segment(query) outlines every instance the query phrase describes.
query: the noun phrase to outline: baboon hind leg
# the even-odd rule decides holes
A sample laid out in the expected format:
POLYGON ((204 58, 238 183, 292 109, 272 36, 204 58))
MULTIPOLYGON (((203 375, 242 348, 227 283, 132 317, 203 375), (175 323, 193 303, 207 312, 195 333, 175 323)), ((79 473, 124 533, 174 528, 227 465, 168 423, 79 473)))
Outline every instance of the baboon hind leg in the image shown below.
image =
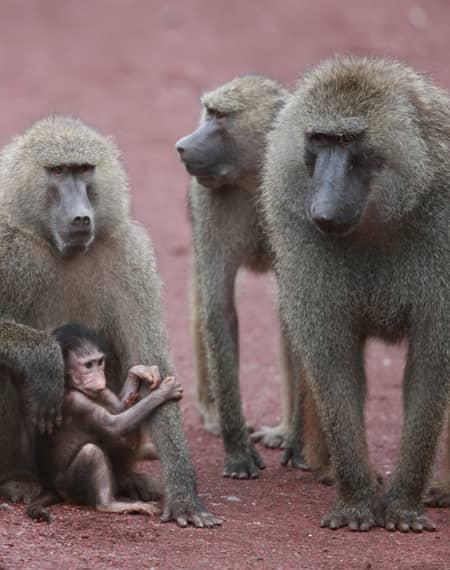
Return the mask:
POLYGON ((195 278, 194 276, 191 288, 192 324, 192 333, 194 344, 194 353, 196 366, 195 377, 195 384, 197 404, 198 408, 205 430, 218 437, 221 433, 220 420, 217 404, 213 392, 213 386, 209 379, 207 364, 206 349, 201 329, 201 320, 199 306, 198 292, 195 278))
POLYGON ((281 377, 281 421, 276 427, 263 426, 253 433, 251 437, 254 442, 262 442, 266 447, 273 448, 284 448, 287 444, 290 436, 294 430, 295 419, 294 417, 295 399, 294 395, 296 389, 297 381, 292 358, 288 342, 282 331, 280 337, 280 356, 282 372, 281 377))
POLYGON ((425 505, 432 507, 450 507, 450 414, 448 414, 447 422, 447 426, 446 457, 446 465, 447 477, 442 481, 435 483, 430 489, 425 500, 425 505))

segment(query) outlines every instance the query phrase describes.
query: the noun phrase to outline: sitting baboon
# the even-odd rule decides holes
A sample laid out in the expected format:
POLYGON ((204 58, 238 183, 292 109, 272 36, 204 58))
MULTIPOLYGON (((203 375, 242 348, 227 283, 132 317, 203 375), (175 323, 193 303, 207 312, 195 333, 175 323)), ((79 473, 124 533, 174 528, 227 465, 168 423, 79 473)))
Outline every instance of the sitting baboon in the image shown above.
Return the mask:
POLYGON ((450 258, 450 102, 448 94, 411 69, 397 62, 338 56, 307 73, 281 113, 271 134, 265 163, 262 196, 271 244, 275 252, 281 317, 298 366, 302 364, 311 384, 330 450, 339 492, 334 510, 321 524, 334 529, 346 525, 355 530, 367 530, 378 523, 390 530, 412 531, 433 530, 435 526, 424 514, 422 499, 431 473, 438 436, 441 430, 450 386, 450 258), (407 338, 409 346, 403 386, 404 421, 399 462, 383 498, 379 497, 377 481, 368 463, 364 419, 366 385, 363 354, 366 341, 373 336, 392 343, 407 338))
MULTIPOLYGON (((105 337, 112 354, 106 377, 114 391, 118 391, 132 365, 140 362, 156 364, 165 378, 172 370, 161 309, 160 285, 152 245, 144 229, 130 218, 127 179, 114 143, 75 118, 53 116, 37 122, 3 150, 0 159, 0 207, 2 214, 0 225, 0 319, 16 322, 0 325, 0 360, 2 364, 2 379, 20 374, 33 389, 31 399, 51 412, 43 416, 42 425, 51 424, 57 404, 61 404, 64 377, 62 354, 55 340, 36 341, 43 333, 68 322, 80 321, 98 331, 105 337)), ((165 483, 165 505, 163 520, 175 519, 180 525, 212 526, 220 521, 205 510, 197 495, 195 477, 181 423, 179 404, 172 400, 155 410, 148 422, 151 435, 162 464, 165 483)), ((0 402, 1 442, 0 477, 9 478, 20 465, 16 452, 21 442, 16 429, 20 414, 15 393, 8 382, 3 382, 4 396, 0 402)))
POLYGON ((35 451, 36 462, 43 491, 28 507, 27 514, 32 518, 51 521, 50 514, 46 507, 66 499, 76 503, 91 504, 99 511, 117 513, 135 512, 150 515, 158 512, 157 506, 147 502, 159 499, 161 495, 158 484, 146 474, 134 472, 135 463, 140 456, 141 435, 140 430, 142 424, 156 408, 171 399, 181 399, 183 390, 173 377, 167 377, 162 383, 157 366, 134 365, 129 371, 119 396, 106 387, 105 365, 106 355, 106 346, 101 337, 94 331, 82 325, 68 324, 56 329, 53 333, 61 347, 65 364, 65 390, 62 426, 52 433, 38 436, 35 451), (144 501, 126 501, 115 499, 116 494, 127 496, 127 486, 130 474, 140 483, 144 501), (140 390, 147 393, 143 398, 138 397, 140 390))
MULTIPOLYGON (((200 412, 206 429, 213 434, 222 434, 225 451, 224 475, 238 478, 257 477, 259 469, 265 467, 249 437, 244 421, 240 396, 238 371, 239 363, 238 322, 234 297, 235 281, 238 270, 243 267, 256 271, 269 271, 272 267, 272 258, 268 248, 259 203, 258 179, 267 135, 275 117, 288 98, 288 92, 277 82, 261 76, 243 76, 201 96, 202 109, 199 129, 176 142, 176 149, 191 177, 189 197, 194 249, 193 330, 197 368, 197 395, 200 412)), ((255 441, 262 439, 267 446, 274 447, 282 445, 292 430, 292 411, 296 401, 293 390, 293 374, 288 347, 282 337, 283 380, 282 385, 282 420, 277 428, 264 428, 252 435, 255 441)), ((292 461, 302 463, 297 456, 292 461)))

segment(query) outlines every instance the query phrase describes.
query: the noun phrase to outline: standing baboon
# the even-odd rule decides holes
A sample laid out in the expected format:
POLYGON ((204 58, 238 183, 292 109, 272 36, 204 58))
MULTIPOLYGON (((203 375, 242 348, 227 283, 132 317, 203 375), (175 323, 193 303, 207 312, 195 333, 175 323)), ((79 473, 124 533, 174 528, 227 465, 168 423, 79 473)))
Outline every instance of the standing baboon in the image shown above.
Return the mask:
POLYGON ((311 384, 332 457, 339 493, 333 512, 322 520, 322 525, 334 528, 347 525, 354 530, 366 530, 378 523, 390 530, 434 530, 434 524, 423 514, 422 497, 429 478, 448 397, 450 377, 450 256, 450 103, 448 94, 409 68, 391 61, 338 57, 307 73, 279 117, 270 139, 264 170, 263 201, 272 245, 275 251, 280 300, 281 318, 297 361, 302 362, 311 384), (364 424, 365 378, 363 354, 366 341, 373 336, 392 343, 407 337, 409 347, 403 387, 404 421, 399 464, 382 499, 377 496, 377 483, 368 463, 364 424))
MULTIPOLYGON (((172 366, 168 352, 166 334, 161 311, 160 288, 152 245, 143 228, 130 218, 127 179, 116 148, 111 141, 76 119, 61 117, 50 117, 38 122, 4 149, 0 159, 0 207, 3 213, 0 228, 0 318, 13 320, 26 326, 9 324, 0 326, 0 358, 9 370, 25 370, 28 381, 34 383, 41 403, 54 392, 53 381, 62 390, 63 363, 60 349, 50 351, 35 364, 33 340, 39 330, 49 330, 68 322, 80 321, 99 331, 108 343, 112 355, 107 373, 113 387, 117 392, 131 366, 142 362, 156 364, 164 377, 170 374, 172 366), (45 370, 55 371, 42 380, 45 370), (13 359, 21 366, 16 369, 13 359)), ((182 428, 178 402, 170 401, 154 412, 149 420, 151 435, 162 464, 166 489, 166 502, 162 520, 174 519, 183 526, 190 522, 197 526, 211 526, 219 521, 206 511, 197 496, 195 477, 182 428)), ((16 467, 15 447, 19 438, 13 430, 20 413, 8 385, 0 404, 1 438, 1 474, 5 475, 16 467)))
MULTIPOLYGON (((258 176, 264 151, 267 133, 277 113, 288 97, 288 92, 275 81, 259 76, 237 78, 202 96, 201 101, 203 107, 199 127, 196 131, 177 142, 176 148, 191 177, 189 197, 195 259, 194 266, 193 317, 194 339, 197 364, 197 394, 200 412, 207 430, 215 434, 222 433, 225 450, 225 476, 244 478, 258 476, 258 469, 265 467, 250 439, 244 421, 239 390, 238 363, 239 358, 238 325, 234 296, 236 274, 242 266, 255 271, 268 271, 271 267, 271 257, 268 249, 258 201, 258 176)), ((293 406, 292 373, 287 346, 282 340, 283 368, 283 412, 281 424, 275 428, 265 428, 253 435, 255 440, 262 439, 267 446, 275 447, 284 442, 289 432, 293 406)))

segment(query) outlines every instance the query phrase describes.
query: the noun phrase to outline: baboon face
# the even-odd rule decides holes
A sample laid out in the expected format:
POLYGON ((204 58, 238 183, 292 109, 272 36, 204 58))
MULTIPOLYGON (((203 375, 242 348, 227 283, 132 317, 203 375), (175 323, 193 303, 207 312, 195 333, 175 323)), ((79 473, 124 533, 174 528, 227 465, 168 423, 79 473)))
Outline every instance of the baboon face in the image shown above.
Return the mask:
POLYGON ((358 225, 365 207, 370 186, 372 172, 382 164, 381 159, 367 154, 364 147, 364 132, 343 133, 323 132, 315 130, 307 130, 305 134, 304 160, 310 177, 310 189, 306 203, 306 214, 318 230, 326 234, 339 235, 343 236, 349 234, 358 225))
POLYGON ((197 130, 179 140, 176 144, 177 151, 188 172, 197 179, 200 184, 212 189, 236 184, 256 175, 263 157, 267 133, 276 114, 285 103, 287 92, 275 81, 259 76, 245 76, 236 78, 212 91, 203 94, 201 101, 203 108, 199 126, 197 130))
POLYGON ((429 181, 432 176, 432 155, 421 129, 421 110, 425 105, 417 105, 416 99, 404 85, 411 81, 418 81, 424 94, 427 90, 422 79, 411 71, 393 62, 338 57, 322 64, 304 76, 297 90, 283 115, 284 143, 280 169, 294 172, 296 161, 301 158, 301 169, 304 213, 319 231, 328 235, 346 236, 352 232, 381 231, 388 226, 394 227, 417 206, 429 189, 429 181), (307 176, 306 185, 302 179, 307 176))
POLYGON ((201 124, 195 132, 180 139, 176 144, 176 149, 189 174, 196 177, 199 183, 210 188, 214 188, 233 183, 239 174, 237 159, 230 128, 233 117, 229 114, 211 107, 205 106, 201 124))
POLYGON ((47 175, 47 197, 50 231, 55 244, 59 251, 65 255, 78 250, 85 250, 93 242, 95 235, 95 212, 94 203, 96 190, 95 185, 95 167, 90 164, 64 164, 44 168, 47 175))

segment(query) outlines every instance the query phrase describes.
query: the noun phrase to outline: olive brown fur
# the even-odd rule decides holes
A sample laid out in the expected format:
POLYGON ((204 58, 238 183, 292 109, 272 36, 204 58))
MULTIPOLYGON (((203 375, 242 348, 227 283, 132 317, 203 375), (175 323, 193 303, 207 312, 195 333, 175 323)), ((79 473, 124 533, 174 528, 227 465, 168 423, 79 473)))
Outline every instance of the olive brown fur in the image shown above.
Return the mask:
MULTIPOLYGON (((202 109, 199 127, 195 132, 179 140, 176 147, 191 177, 189 199, 193 236, 194 261, 193 308, 193 330, 197 368, 197 397, 205 428, 212 433, 222 435, 225 451, 224 475, 238 478, 257 477, 263 462, 253 446, 243 415, 239 386, 239 354, 238 319, 235 303, 235 282, 238 271, 243 268, 261 272, 272 270, 272 259, 262 221, 259 199, 259 178, 266 142, 266 137, 276 115, 285 104, 290 94, 277 81, 261 76, 243 76, 235 79, 201 96, 202 109)), ((275 428, 264 428, 252 436, 272 447, 283 445, 292 429, 291 419, 295 399, 293 391, 294 383, 288 348, 282 338, 283 378, 282 394, 283 404, 282 422, 275 428)))
POLYGON ((275 254, 281 318, 297 364, 303 366, 309 379, 330 450, 337 483, 337 498, 334 510, 321 523, 331 528, 347 525, 354 530, 367 530, 378 523, 390 530, 434 530, 434 525, 424 514, 422 502, 429 480, 448 401, 450 380, 450 100, 447 92, 407 66, 390 60, 337 56, 306 73, 280 115, 272 131, 265 163, 262 199, 271 242, 275 254), (379 496, 376 480, 368 463, 364 421, 366 384, 363 353, 366 341, 373 336, 390 343, 408 340, 408 351, 403 384, 404 418, 399 460, 383 497, 379 496))
MULTIPOLYGON (((151 242, 143 228, 130 217, 128 184, 118 150, 113 141, 72 117, 52 116, 39 121, 5 148, 0 158, 0 207, 2 211, 0 226, 0 319, 11 322, 0 324, 0 360, 6 362, 4 377, 15 376, 19 360, 33 405, 45 411, 44 417, 51 428, 62 400, 64 375, 61 351, 48 332, 66 322, 83 322, 106 338, 111 355, 107 377, 116 392, 133 364, 146 363, 158 365, 162 375, 167 376, 172 370, 161 306, 161 286, 151 242), (35 347, 40 337, 42 346, 35 347)), ((197 495, 195 477, 182 427, 179 403, 169 402, 150 417, 149 428, 162 464, 166 494, 164 520, 174 519, 183 526, 191 521, 197 526, 211 526, 218 521, 205 510, 197 495)), ((8 383, 0 403, 1 441, 1 475, 14 471, 18 437, 13 428, 20 415, 15 394, 8 383)))

